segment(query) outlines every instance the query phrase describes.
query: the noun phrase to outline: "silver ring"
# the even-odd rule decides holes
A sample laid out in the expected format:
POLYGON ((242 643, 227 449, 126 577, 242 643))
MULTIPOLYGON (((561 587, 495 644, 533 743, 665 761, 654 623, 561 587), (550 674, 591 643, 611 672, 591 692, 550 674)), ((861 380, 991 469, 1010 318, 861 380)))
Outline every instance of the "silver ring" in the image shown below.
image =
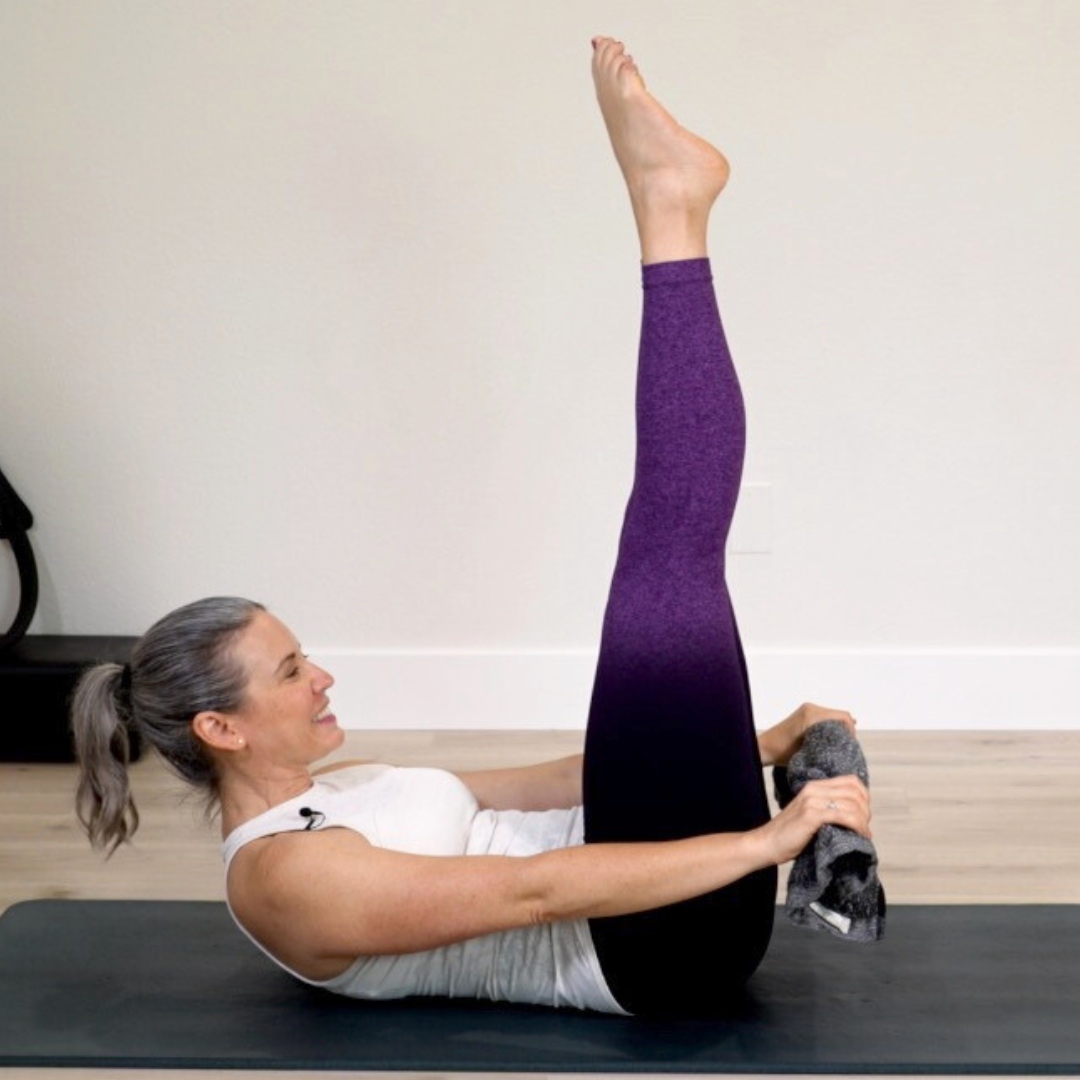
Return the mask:
POLYGON ((829 801, 827 804, 827 809, 832 810, 838 809, 838 804, 834 801, 829 801))

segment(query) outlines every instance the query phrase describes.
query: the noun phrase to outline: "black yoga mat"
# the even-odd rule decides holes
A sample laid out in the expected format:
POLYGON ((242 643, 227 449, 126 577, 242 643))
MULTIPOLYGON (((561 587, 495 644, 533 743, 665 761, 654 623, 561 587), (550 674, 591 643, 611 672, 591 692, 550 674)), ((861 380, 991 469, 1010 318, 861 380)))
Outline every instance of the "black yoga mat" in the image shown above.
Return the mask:
POLYGON ((880 944, 856 945, 788 923, 780 908, 770 953, 729 1015, 711 1019, 649 1020, 531 1007, 426 999, 367 1005, 308 988, 279 971, 240 936, 220 902, 57 901, 19 903, 0 918, 0 1066, 61 1066, 463 1071, 1080 1074, 1080 905, 964 906, 890 906, 888 934, 880 944))

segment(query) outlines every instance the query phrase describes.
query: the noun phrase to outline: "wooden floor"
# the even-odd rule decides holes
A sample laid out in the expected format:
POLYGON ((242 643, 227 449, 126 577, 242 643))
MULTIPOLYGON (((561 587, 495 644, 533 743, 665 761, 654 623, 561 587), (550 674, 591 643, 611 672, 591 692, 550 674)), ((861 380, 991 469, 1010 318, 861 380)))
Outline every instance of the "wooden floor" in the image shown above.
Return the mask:
MULTIPOLYGON (((867 731, 859 734, 869 762, 876 844, 890 903, 1080 903, 1080 732, 895 732, 867 731)), ((220 836, 154 758, 133 767, 133 784, 143 821, 136 843, 107 862, 90 852, 75 823, 72 808, 74 769, 70 765, 0 765, 0 912, 18 901, 46 897, 221 899, 220 836)), ((454 769, 523 764, 580 751, 582 735, 572 732, 352 732, 338 756, 375 758, 403 765, 426 764, 454 769)), ((136 1080, 151 1077, 269 1080, 277 1075, 328 1079, 346 1074, 311 1073, 66 1070, 0 1070, 2 1080, 25 1076, 38 1080, 94 1080, 111 1075, 136 1080)), ((422 1074, 387 1073, 383 1077, 401 1080, 422 1074)))

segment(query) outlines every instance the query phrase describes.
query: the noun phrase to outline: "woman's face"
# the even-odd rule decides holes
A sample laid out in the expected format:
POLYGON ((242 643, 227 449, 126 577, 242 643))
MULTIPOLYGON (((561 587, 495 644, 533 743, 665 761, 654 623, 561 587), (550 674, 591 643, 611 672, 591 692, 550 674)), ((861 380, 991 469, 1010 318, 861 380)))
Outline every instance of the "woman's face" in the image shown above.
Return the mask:
POLYGON ((334 682, 333 677, 305 657, 294 635, 274 615, 259 611, 234 644, 234 655, 248 673, 244 706, 231 717, 233 726, 251 760, 260 759, 270 765, 305 766, 321 758, 342 744, 345 737, 329 707, 328 691, 334 682))

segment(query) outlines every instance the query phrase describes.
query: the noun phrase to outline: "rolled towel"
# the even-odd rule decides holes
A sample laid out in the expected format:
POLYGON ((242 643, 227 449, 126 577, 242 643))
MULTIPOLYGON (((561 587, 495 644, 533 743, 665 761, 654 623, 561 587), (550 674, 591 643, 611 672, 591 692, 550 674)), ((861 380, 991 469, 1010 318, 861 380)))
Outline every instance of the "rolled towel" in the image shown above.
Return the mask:
MULTIPOLYGON (((829 932, 847 941, 868 942, 880 940, 884 934, 886 909, 885 891, 879 880, 874 842, 848 828, 826 823, 794 861, 788 881, 785 911, 792 922, 829 932)), ((800 747, 785 766, 774 766, 773 775, 776 799, 783 810, 808 781, 855 774, 869 787, 867 764, 858 740, 840 720, 819 721, 806 730, 800 747)))

